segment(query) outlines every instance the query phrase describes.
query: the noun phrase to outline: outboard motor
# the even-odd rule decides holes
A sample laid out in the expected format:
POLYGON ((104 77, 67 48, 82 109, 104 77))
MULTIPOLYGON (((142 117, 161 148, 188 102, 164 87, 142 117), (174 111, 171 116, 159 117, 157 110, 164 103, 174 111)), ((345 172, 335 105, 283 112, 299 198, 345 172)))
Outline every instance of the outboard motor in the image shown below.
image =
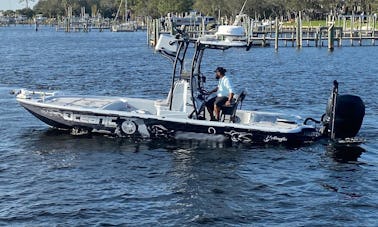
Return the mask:
POLYGON ((365 113, 365 106, 361 98, 357 96, 353 95, 338 95, 338 83, 335 79, 334 83, 334 87, 326 109, 326 113, 322 116, 323 132, 324 135, 329 137, 333 140, 351 138, 355 137, 359 131, 362 124, 365 113))

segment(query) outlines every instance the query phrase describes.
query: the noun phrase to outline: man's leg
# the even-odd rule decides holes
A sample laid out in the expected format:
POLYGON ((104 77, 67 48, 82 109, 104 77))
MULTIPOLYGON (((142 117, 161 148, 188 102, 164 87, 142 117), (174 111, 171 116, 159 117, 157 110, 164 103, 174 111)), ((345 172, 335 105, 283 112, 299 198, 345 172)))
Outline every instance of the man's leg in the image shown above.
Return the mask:
POLYGON ((206 102, 206 106, 208 111, 210 115, 211 120, 214 119, 214 104, 216 97, 215 97, 211 99, 206 102))
POLYGON ((220 116, 221 106, 225 104, 228 99, 228 97, 217 97, 215 101, 214 102, 214 109, 216 120, 218 120, 219 122, 220 116))
POLYGON ((214 110, 216 118, 216 120, 220 121, 219 120, 220 116, 219 117, 221 108, 216 105, 214 105, 214 110))
POLYGON ((214 106, 207 106, 208 111, 210 115, 210 118, 213 119, 214 119, 214 106))

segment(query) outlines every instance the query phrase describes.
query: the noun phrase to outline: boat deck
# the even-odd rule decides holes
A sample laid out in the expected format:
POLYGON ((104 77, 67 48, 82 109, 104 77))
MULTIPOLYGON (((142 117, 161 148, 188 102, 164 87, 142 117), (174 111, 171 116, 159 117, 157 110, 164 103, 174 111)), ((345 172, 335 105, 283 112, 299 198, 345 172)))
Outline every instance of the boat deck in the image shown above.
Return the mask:
POLYGON ((85 97, 81 98, 73 97, 54 97, 50 99, 46 99, 45 102, 46 103, 63 106, 73 106, 77 107, 94 108, 102 108, 120 99, 108 98, 100 98, 102 99, 95 98, 91 98, 85 97))
POLYGON ((135 111, 152 114, 156 112, 154 105, 155 100, 150 100, 134 98, 110 97, 89 97, 67 96, 61 96, 63 97, 56 96, 51 97, 47 98, 43 101, 46 104, 54 105, 58 106, 71 107, 90 109, 99 109, 113 111, 126 111, 128 112, 135 111))

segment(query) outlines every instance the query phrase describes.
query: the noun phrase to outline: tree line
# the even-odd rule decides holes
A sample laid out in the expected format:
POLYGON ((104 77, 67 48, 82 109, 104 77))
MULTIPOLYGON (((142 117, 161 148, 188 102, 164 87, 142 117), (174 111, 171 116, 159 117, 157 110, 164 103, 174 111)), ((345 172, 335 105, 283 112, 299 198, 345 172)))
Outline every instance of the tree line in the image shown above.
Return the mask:
MULTIPOLYGON (((300 10, 311 19, 323 19, 326 14, 350 14, 354 13, 359 14, 370 14, 378 11, 378 0, 247 0, 245 7, 243 12, 255 19, 282 17, 286 19, 292 17, 300 10)), ((143 16, 150 16, 154 18, 165 16, 169 13, 181 13, 193 11, 197 11, 205 15, 217 17, 220 16, 226 16, 233 17, 239 13, 245 0, 128 0, 128 10, 130 10, 132 17, 143 16)), ((83 6, 89 15, 96 15, 99 13, 106 18, 114 18, 120 4, 121 0, 39 0, 33 9, 25 9, 19 11, 25 12, 27 16, 31 15, 42 14, 47 17, 55 18, 67 15, 68 6, 71 6, 74 15, 79 15, 83 6)), ((28 2, 25 0, 19 0, 22 2, 28 2)))

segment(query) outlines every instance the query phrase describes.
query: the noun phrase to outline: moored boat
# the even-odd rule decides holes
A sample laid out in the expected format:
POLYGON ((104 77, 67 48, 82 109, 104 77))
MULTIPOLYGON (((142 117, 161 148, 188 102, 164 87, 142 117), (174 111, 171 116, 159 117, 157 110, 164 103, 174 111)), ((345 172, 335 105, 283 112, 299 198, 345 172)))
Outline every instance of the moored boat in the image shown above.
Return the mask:
POLYGON ((113 32, 133 32, 137 30, 138 26, 136 21, 131 21, 130 18, 130 12, 128 9, 128 7, 127 0, 125 0, 125 10, 124 21, 120 23, 117 23, 116 19, 117 19, 121 8, 123 4, 123 0, 121 0, 119 7, 112 25, 109 29, 113 32))

